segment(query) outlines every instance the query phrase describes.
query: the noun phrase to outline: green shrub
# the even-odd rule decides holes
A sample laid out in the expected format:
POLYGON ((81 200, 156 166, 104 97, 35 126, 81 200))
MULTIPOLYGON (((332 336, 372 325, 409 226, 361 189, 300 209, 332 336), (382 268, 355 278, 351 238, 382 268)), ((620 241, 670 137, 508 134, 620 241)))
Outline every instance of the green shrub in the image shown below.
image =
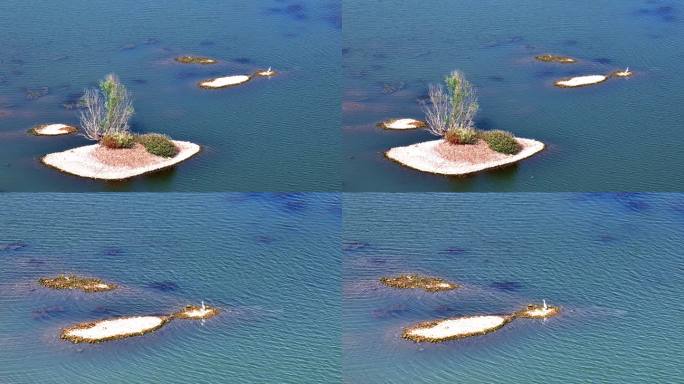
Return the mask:
POLYGON ((101 144, 108 148, 114 149, 127 148, 132 148, 135 143, 135 137, 133 134, 126 132, 122 132, 120 133, 112 133, 104 135, 100 141, 101 144))
POLYGON ((154 155, 164 157, 174 157, 178 153, 178 149, 168 136, 160 134, 152 133, 138 136, 137 141, 145 147, 148 152, 154 155))
POLYGON ((465 129, 461 128, 457 128, 455 129, 451 129, 447 131, 444 137, 449 143, 454 144, 476 144, 478 137, 476 129, 468 128, 465 129))
POLYGON ((486 131, 481 133, 481 138, 487 142, 490 148, 495 151, 500 153, 509 154, 517 154, 522 149, 519 143, 515 139, 513 135, 509 132, 498 130, 491 131, 486 131))

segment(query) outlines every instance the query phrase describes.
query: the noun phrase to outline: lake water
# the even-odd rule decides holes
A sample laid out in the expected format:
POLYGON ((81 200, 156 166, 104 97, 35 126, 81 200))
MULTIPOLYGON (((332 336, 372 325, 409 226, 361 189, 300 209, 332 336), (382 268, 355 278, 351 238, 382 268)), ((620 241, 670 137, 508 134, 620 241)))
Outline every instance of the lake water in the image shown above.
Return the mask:
POLYGON ((0 5, 0 138, 0 191, 331 191, 340 189, 341 118, 340 105, 341 76, 340 59, 341 23, 341 2, 337 0, 190 1, 178 0, 159 2, 128 0, 95 3, 84 0, 71 0, 66 2, 5 0, 0 5), (65 110, 61 104, 75 100, 86 87, 92 87, 109 72, 115 72, 134 94, 136 114, 131 123, 135 132, 162 132, 176 139, 193 141, 204 147, 200 155, 170 170, 125 182, 109 183, 86 180, 62 174, 40 164, 39 158, 45 154, 88 144, 82 137, 31 137, 25 132, 34 125, 51 122, 78 124, 77 111, 65 110), (246 73, 270 66, 282 73, 270 79, 259 79, 237 88, 214 91, 200 90, 195 83, 206 78, 246 73), (206 66, 182 65, 171 62, 174 57, 184 54, 207 55, 221 60, 221 64, 206 66), (48 94, 35 100, 26 100, 26 89, 36 90, 48 86, 48 94))
POLYGON ((684 77, 680 75, 684 52, 680 47, 684 37, 684 4, 676 1, 660 0, 549 1, 527 0, 512 2, 491 0, 464 2, 435 0, 428 3, 415 0, 344 0, 343 57, 344 86, 343 109, 344 189, 353 191, 680 191, 684 185, 679 173, 684 157, 681 107, 684 103, 684 77), (483 129, 504 129, 523 137, 536 138, 548 144, 545 151, 513 167, 464 178, 441 177, 422 173, 389 161, 382 155, 387 149, 433 139, 424 131, 395 132, 376 129, 376 122, 395 117, 423 117, 417 100, 426 96, 428 84, 441 82, 444 76, 454 69, 462 70, 479 91, 481 108, 477 125, 483 129), (579 89, 557 89, 552 85, 555 80, 574 75, 607 73, 628 66, 636 73, 630 80, 616 79, 596 86, 579 89), (582 62, 575 65, 543 64, 532 61, 534 55, 546 52, 574 56, 582 62))
POLYGON ((0 198, 0 382, 5 383, 226 383, 340 383, 340 198, 333 194, 285 195, 199 194, 11 194, 0 198), (175 320, 156 332, 144 336, 100 344, 73 344, 59 339, 60 328, 76 323, 117 316, 173 313, 188 304, 198 304, 202 300, 223 310, 218 317, 202 321, 175 320), (118 290, 97 294, 48 290, 37 286, 37 278, 62 272, 95 276, 120 285, 118 290))
POLYGON ((681 382, 684 338, 679 325, 684 304, 681 249, 684 239, 684 195, 500 194, 346 194, 344 198, 343 325, 343 378, 348 383, 668 383, 681 382), (544 320, 517 319, 497 332, 484 336, 438 344, 418 344, 400 339, 401 328, 420 321, 463 315, 511 313, 528 303, 540 303, 544 299, 563 308, 560 316, 544 320), (463 285, 462 289, 438 294, 394 290, 380 286, 377 280, 380 276, 416 272, 440 276, 463 285))

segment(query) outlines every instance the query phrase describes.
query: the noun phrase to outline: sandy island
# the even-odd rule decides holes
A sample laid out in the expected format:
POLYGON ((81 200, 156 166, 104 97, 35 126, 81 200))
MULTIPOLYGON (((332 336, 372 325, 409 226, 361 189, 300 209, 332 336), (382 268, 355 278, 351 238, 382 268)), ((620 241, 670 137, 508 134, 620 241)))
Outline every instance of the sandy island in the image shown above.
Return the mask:
POLYGON ((551 62, 565 64, 570 64, 575 63, 578 61, 577 60, 571 57, 563 56, 548 54, 542 54, 544 55, 539 55, 535 56, 535 59, 539 61, 546 62, 551 62))
POLYGON ((207 319, 215 316, 219 314, 218 308, 206 306, 203 302, 201 306, 188 305, 179 312, 170 315, 140 316, 133 316, 123 317, 80 323, 63 329, 59 338, 76 343, 97 343, 137 336, 141 336, 159 329, 174 319, 207 319))
POLYGON ((218 308, 204 305, 198 306, 188 305, 182 310, 172 315, 174 318, 185 319, 207 319, 215 316, 219 314, 218 308))
POLYGON ((487 334, 496 331, 512 320, 514 316, 483 315, 485 316, 473 316, 453 318, 419 323, 404 329, 401 336, 405 339, 417 342, 432 342, 434 343, 487 334))
POLYGON ((520 152, 514 155, 503 154, 490 149, 487 143, 482 140, 470 145, 457 145, 451 144, 442 139, 425 142, 403 147, 395 147, 386 152, 387 157, 404 165, 421 171, 445 175, 465 175, 489 169, 496 168, 515 163, 536 154, 544 149, 544 144, 536 140, 521 138, 515 138, 522 148, 520 152))
POLYGON ((42 124, 44 125, 39 125, 32 128, 29 131, 31 134, 39 136, 47 136, 66 135, 74 133, 79 130, 75 127, 64 124, 42 124))
POLYGON ((202 81, 198 84, 200 88, 207 89, 218 89, 230 87, 239 85, 247 82, 251 80, 251 77, 248 75, 235 75, 233 76, 220 77, 202 81))
POLYGON ((492 315, 470 316, 459 317, 428 321, 415 324, 404 329, 401 336, 405 339, 417 342, 430 342, 434 343, 488 334, 497 330, 517 318, 545 319, 560 314, 560 307, 556 306, 548 306, 544 300, 543 305, 529 304, 526 308, 508 315, 492 315))
POLYGON ((136 316, 132 317, 124 317, 91 322, 80 323, 62 330, 60 338, 76 343, 98 343, 106 341, 121 339, 129 337, 140 336, 156 330, 165 325, 171 318, 168 316, 136 316))
POLYGON ((601 75, 589 75, 585 76, 573 77, 571 78, 557 81, 554 83, 557 87, 566 88, 570 88, 587 86, 596 84, 601 83, 608 80, 609 76, 601 75))
POLYGON ((115 289, 117 285, 105 282, 96 278, 87 278, 74 275, 60 275, 54 278, 43 278, 39 279, 39 283, 44 287, 53 289, 64 290, 79 289, 89 293, 108 291, 115 289))
POLYGON ((98 144, 84 146, 57 153, 48 154, 42 158, 42 163, 67 173, 88 178, 108 180, 121 180, 173 166, 192 157, 200 151, 200 146, 190 142, 173 140, 178 150, 177 156, 167 158, 153 155, 146 151, 142 145, 136 144, 133 148, 125 149, 110 149, 98 144))
POLYGON ((389 287, 401 289, 422 289, 428 292, 436 292, 447 291, 459 288, 459 284, 452 283, 440 278, 425 276, 414 274, 410 274, 406 275, 402 275, 394 277, 382 277, 379 279, 382 284, 389 287))
POLYGON ((406 130, 413 129, 422 128, 426 127, 426 122, 410 118, 403 118, 399 119, 392 119, 384 121, 377 125, 381 128, 392 130, 406 130))
POLYGON ((628 69, 615 71, 607 75, 591 75, 575 77, 570 78, 561 80, 555 82, 554 85, 561 88, 567 88, 582 87, 596 84, 604 82, 611 78, 615 77, 622 78, 628 78, 633 76, 633 72, 628 69))
POLYGON ((183 64, 195 64, 206 65, 213 64, 217 63, 217 60, 211 58, 198 56, 193 56, 188 55, 184 56, 180 56, 175 58, 175 62, 176 61, 183 64))

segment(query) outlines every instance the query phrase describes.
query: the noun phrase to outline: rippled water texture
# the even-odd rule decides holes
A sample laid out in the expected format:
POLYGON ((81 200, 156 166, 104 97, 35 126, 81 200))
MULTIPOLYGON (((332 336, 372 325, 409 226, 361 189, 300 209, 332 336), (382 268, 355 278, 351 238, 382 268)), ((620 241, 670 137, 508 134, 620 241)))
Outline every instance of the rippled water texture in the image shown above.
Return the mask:
POLYGON ((178 194, 102 194, 13 194, 0 198, 0 375, 1 383, 181 383, 332 383, 340 381, 340 208, 338 195, 321 194, 305 195, 178 194), (60 329, 75 323, 117 316, 173 313, 188 304, 198 304, 202 300, 223 310, 219 316, 205 321, 175 320, 153 334, 95 345, 73 344, 59 339, 60 329), (93 294, 47 290, 36 285, 37 278, 60 273, 74 273, 98 277, 121 286, 115 291, 93 294))
POLYGON ((683 373, 680 358, 684 352, 684 339, 679 325, 684 304, 681 249, 684 239, 684 199, 683 195, 499 194, 446 195, 442 194, 346 194, 343 240, 343 376, 346 383, 666 383, 677 382, 683 373), (560 317, 543 320, 518 319, 493 334, 440 344, 417 344, 400 339, 401 328, 419 321, 474 314, 508 314, 531 302, 539 303, 544 299, 563 308, 560 317), (394 290, 381 286, 376 280, 383 275, 410 272, 430 273, 464 285, 461 289, 437 294, 394 290))
POLYGON ((684 77, 680 75, 684 52, 680 47, 684 37, 684 3, 672 0, 580 0, 571 2, 530 0, 510 2, 491 0, 464 2, 444 0, 421 1, 345 0, 344 6, 343 57, 344 85, 343 108, 343 141, 345 160, 345 190, 361 191, 680 191, 684 186, 678 170, 684 161, 682 118, 681 107, 684 103, 684 77), (422 117, 418 101, 426 97, 428 84, 440 82, 452 69, 461 69, 479 91, 481 108, 477 124, 479 128, 509 130, 519 136, 539 139, 548 145, 544 152, 513 167, 464 178, 434 176, 403 167, 384 158, 383 153, 390 148, 429 140, 433 137, 422 131, 395 132, 376 129, 375 123, 393 117, 422 117), (636 74, 631 80, 613 79, 603 84, 580 89, 559 89, 552 86, 554 81, 568 76, 606 73, 629 66, 636 74), (541 53, 569 55, 580 60, 579 64, 569 65, 536 63, 532 58, 541 53))
POLYGON ((275 191, 337 191, 340 185, 340 72, 341 4, 339 0, 188 1, 176 0, 162 2, 122 0, 95 3, 86 0, 52 1, 3 0, 0 7, 0 190, 11 191, 275 191), (84 88, 93 86, 109 72, 115 72, 134 94, 136 113, 132 121, 134 132, 162 132, 177 139, 191 141, 204 146, 200 155, 172 169, 126 182, 108 183, 86 180, 62 174, 39 163, 41 155, 87 144, 85 139, 78 137, 35 137, 25 134, 35 124, 54 122, 78 124, 77 111, 64 109, 63 104, 75 103, 84 88), (236 88, 213 91, 198 89, 197 82, 211 77, 244 74, 271 66, 281 75, 270 79, 258 79, 236 88), (209 56, 220 60, 220 64, 204 66, 176 64, 171 59, 186 54, 209 56))

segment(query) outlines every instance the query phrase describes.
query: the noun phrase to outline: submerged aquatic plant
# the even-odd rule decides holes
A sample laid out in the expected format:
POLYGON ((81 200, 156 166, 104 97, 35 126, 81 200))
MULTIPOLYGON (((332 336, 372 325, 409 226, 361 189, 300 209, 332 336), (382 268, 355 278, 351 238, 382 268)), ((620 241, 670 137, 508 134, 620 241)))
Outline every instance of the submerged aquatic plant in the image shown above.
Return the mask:
POLYGON ((441 85, 430 85, 428 94, 430 103, 422 102, 423 109, 426 115, 427 126, 430 133, 441 137, 466 139, 461 144, 473 143, 475 141, 468 138, 475 138, 474 119, 479 107, 476 92, 471 83, 467 80, 462 72, 455 70, 445 78, 446 89, 441 85))
POLYGON ((132 103, 132 95, 114 74, 109 74, 100 82, 99 87, 86 90, 81 100, 84 109, 80 112, 80 121, 84 136, 90 140, 99 141, 106 135, 121 134, 130 132, 129 120, 135 112, 132 103))

